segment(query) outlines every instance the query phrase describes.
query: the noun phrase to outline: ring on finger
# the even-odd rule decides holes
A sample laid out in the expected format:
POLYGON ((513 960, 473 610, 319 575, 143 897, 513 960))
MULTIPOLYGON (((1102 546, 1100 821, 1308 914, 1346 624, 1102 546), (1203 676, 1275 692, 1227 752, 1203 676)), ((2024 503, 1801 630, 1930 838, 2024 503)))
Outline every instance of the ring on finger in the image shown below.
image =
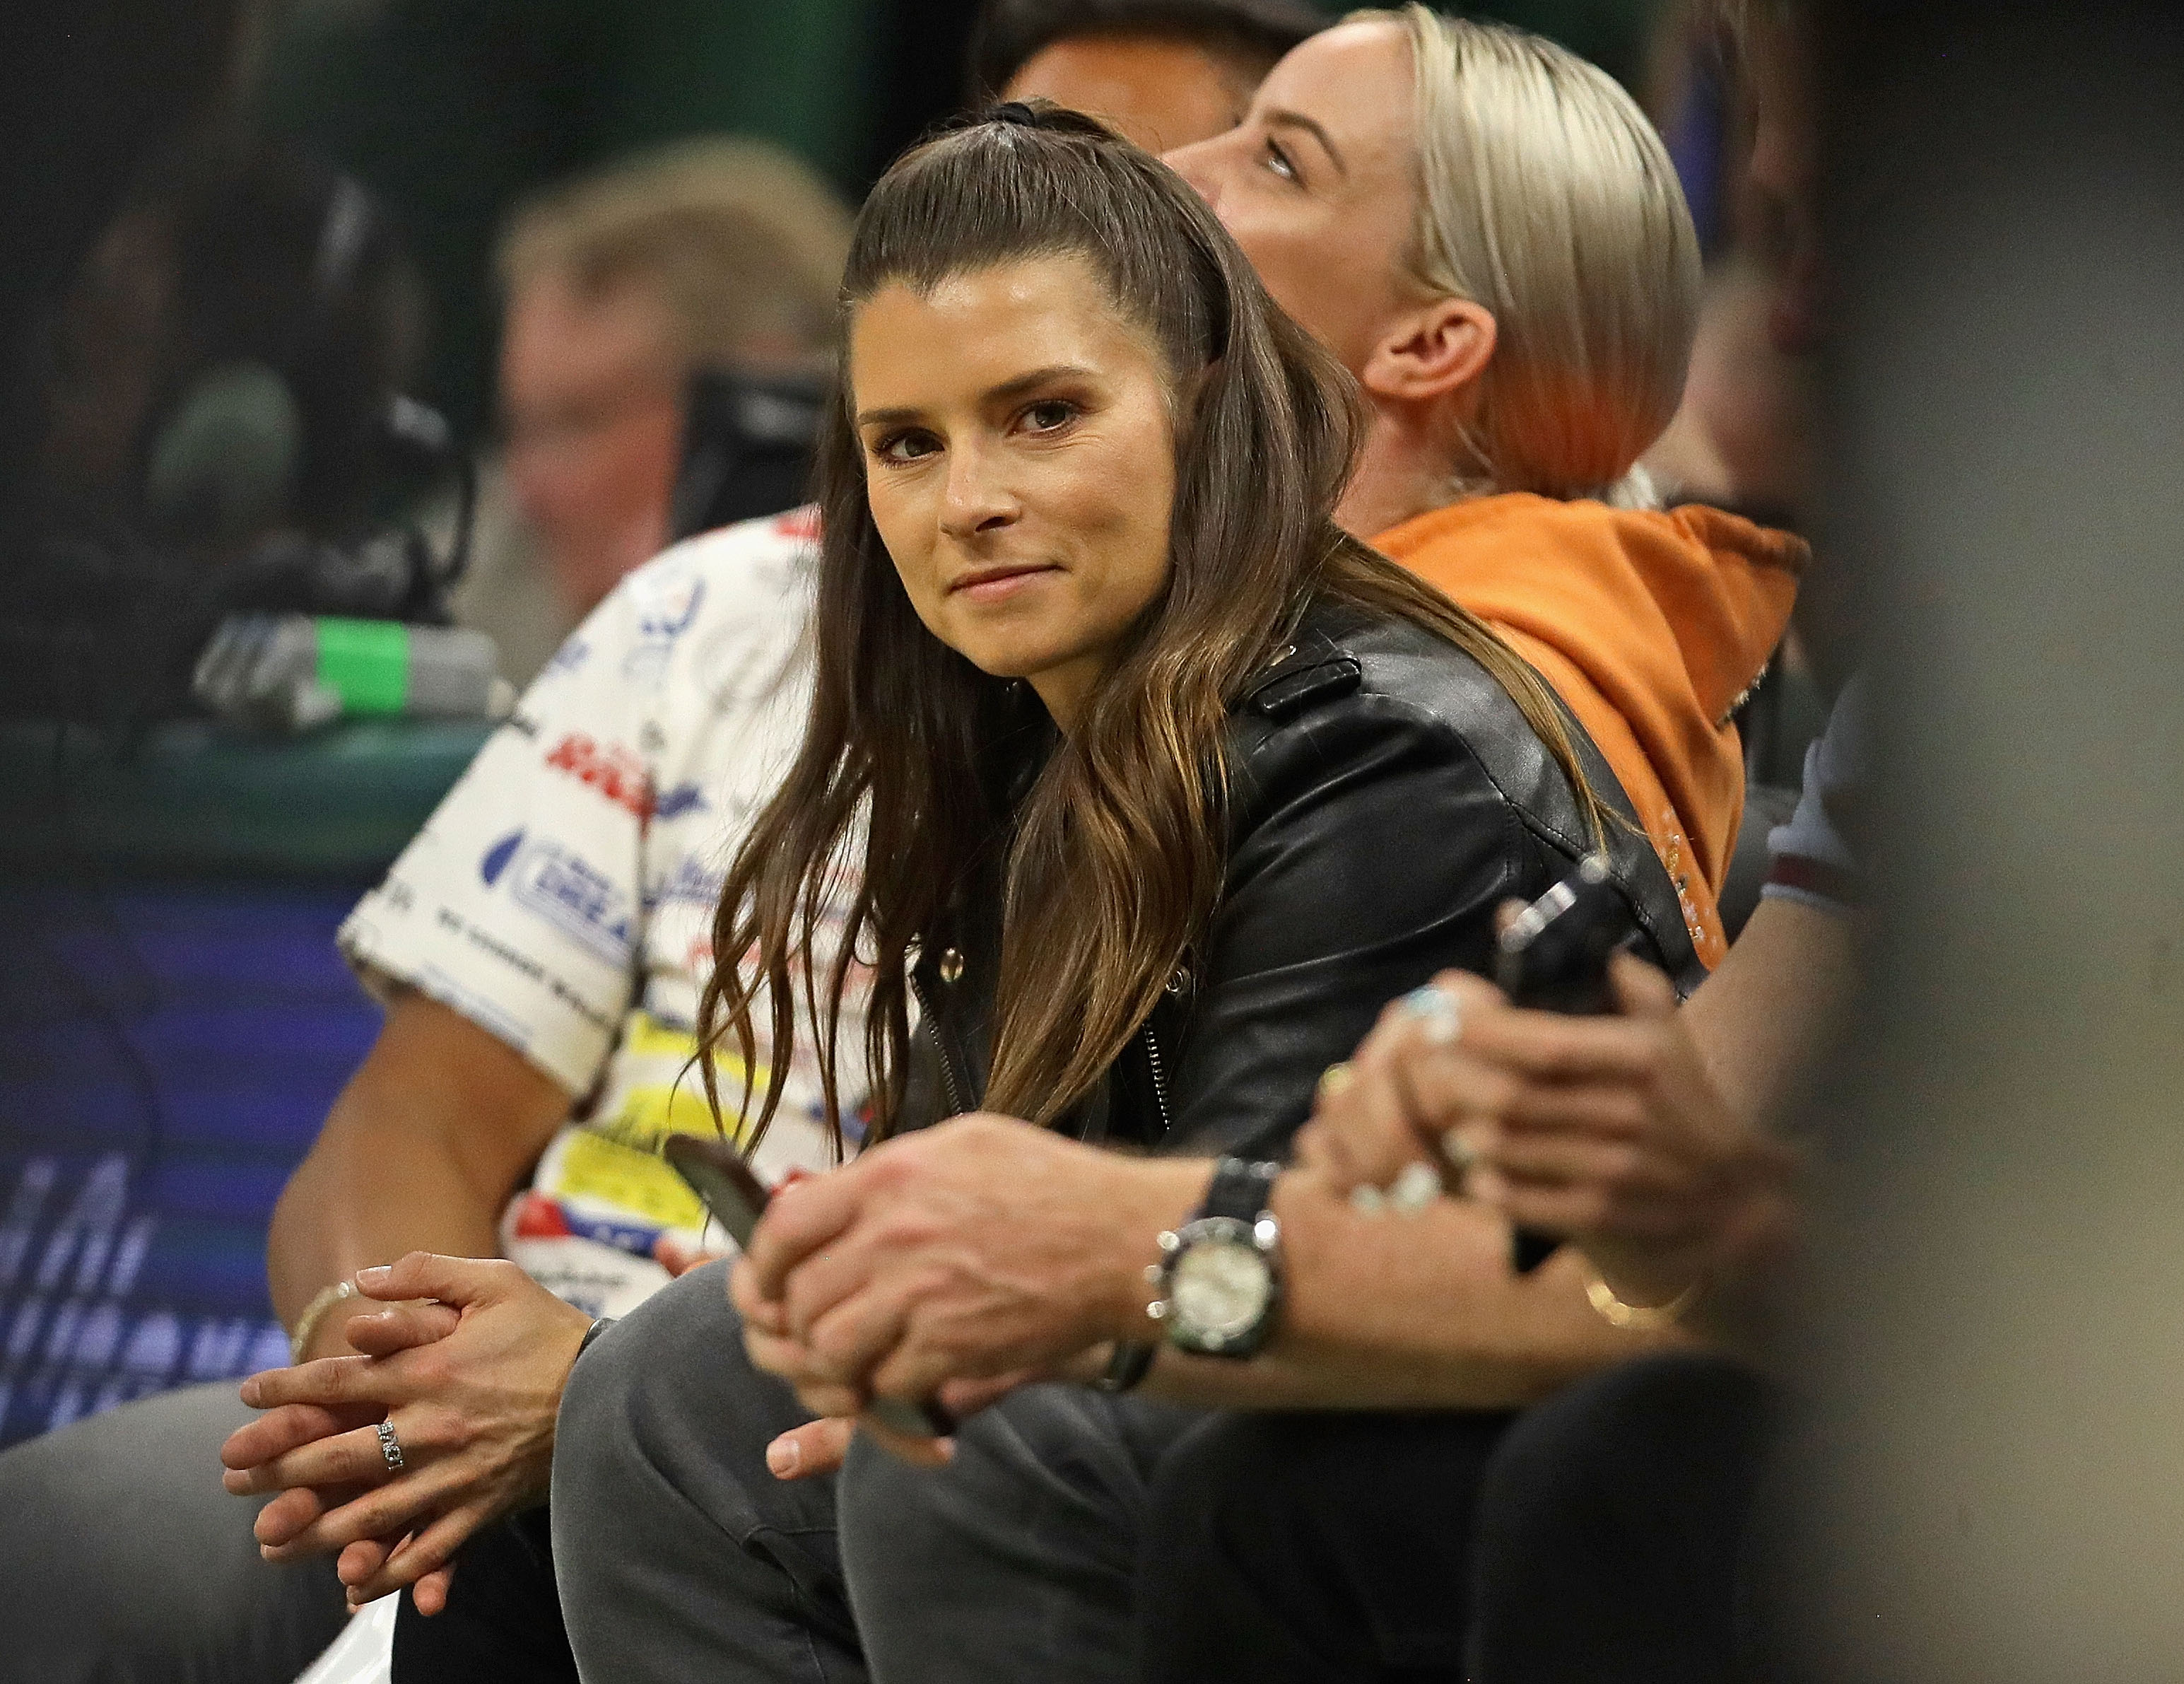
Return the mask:
POLYGON ((1461 1126, 1451 1128, 1441 1135, 1440 1143, 1441 1154, 1449 1165, 1457 1185, 1460 1186, 1471 1170, 1480 1162, 1483 1155, 1465 1136, 1461 1126))
POLYGON ((1405 1012, 1420 1021, 1422 1036, 1430 1046, 1445 1046, 1453 1044, 1461 1034, 1462 1024, 1462 1004, 1451 991, 1436 984, 1428 984, 1413 990, 1402 998, 1405 1012))
POLYGON ((1322 1073, 1318 1081, 1318 1094, 1323 1100, 1336 1098, 1355 1081, 1355 1073, 1346 1061, 1330 1064, 1322 1073))
POLYGON ((1443 1190, 1440 1175, 1428 1163, 1415 1159, 1406 1165, 1388 1188, 1385 1199, 1389 1208, 1402 1215, 1416 1215, 1430 1207, 1443 1190))
POLYGON ((383 1421, 377 1424, 375 1430, 379 1441, 379 1447, 387 1471, 393 1474, 401 1471, 405 1467, 405 1460, 396 1429, 391 1421, 383 1421))

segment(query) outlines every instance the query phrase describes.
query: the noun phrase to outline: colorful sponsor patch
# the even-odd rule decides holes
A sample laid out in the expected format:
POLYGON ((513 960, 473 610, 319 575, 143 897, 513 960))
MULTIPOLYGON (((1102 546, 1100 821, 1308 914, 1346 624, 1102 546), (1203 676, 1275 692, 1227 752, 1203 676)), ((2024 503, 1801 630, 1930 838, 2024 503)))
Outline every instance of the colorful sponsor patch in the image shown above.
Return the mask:
POLYGON ((660 1226, 588 1214, 553 1196, 532 1189, 519 1196, 508 1217, 510 1231, 518 1239, 538 1240, 577 1237, 610 1246, 636 1256, 651 1257, 655 1242, 668 1230, 660 1226))
MULTIPOLYGON (((629 1015, 615 1063, 616 1079, 606 1091, 589 1127, 597 1133, 641 1151, 655 1151, 668 1135, 686 1132, 712 1134, 717 1124, 704 1095, 695 1034, 688 1029, 641 1009, 629 1015)), ((716 1054, 711 1061, 725 1102, 733 1105, 743 1090, 744 1065, 732 1054, 716 1054)), ((765 1081, 765 1068, 760 1066, 757 1080, 765 1081)))
POLYGON ((654 1230, 696 1234, 703 1230, 708 1218, 700 1199, 655 1151, 627 1144, 586 1129, 572 1130, 560 1139, 541 1165, 537 1188, 559 1201, 567 1211, 586 1213, 593 1222, 625 1226, 648 1225, 654 1230))
MULTIPOLYGON (((541 1162, 534 1184, 572 1222, 580 1217, 602 1230, 571 1228, 582 1237, 602 1239, 604 1228, 617 1225, 678 1231, 692 1239, 705 1228, 707 1218, 701 1202, 659 1153, 665 1137, 676 1133, 714 1134, 716 1126, 694 1064, 698 1042, 689 1030, 639 1010, 629 1015, 612 1067, 615 1075, 591 1120, 558 1136, 541 1162)), ((733 1057, 720 1057, 714 1063, 725 1097, 741 1092, 744 1066, 733 1057)))

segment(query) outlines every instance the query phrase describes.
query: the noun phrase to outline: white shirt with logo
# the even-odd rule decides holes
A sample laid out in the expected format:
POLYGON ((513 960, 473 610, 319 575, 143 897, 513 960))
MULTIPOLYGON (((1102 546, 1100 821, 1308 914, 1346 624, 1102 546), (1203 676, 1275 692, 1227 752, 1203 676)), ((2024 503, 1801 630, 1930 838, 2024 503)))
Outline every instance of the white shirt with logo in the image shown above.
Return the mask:
MULTIPOLYGON (((810 510, 732 527, 682 543, 628 577, 564 646, 387 873, 343 925, 340 945, 370 985, 409 984, 496 1034, 577 1097, 577 1107, 501 1221, 505 1253, 556 1293, 593 1314, 621 1314, 667 1279, 649 1252, 662 1235, 712 1251, 730 1246, 656 1149, 666 1134, 714 1130, 694 1060, 696 1004, 712 960, 711 927, 724 867, 790 763, 801 737, 811 685, 808 630, 816 565, 816 515, 810 510)), ((831 1163, 810 1028, 801 1025, 781 1106, 755 1159, 766 1179, 831 1163)), ((845 1001, 840 1034, 845 1131, 855 1140, 862 1104, 863 994, 845 1001)), ((733 1109, 744 1088, 741 1063, 726 1053, 715 1061, 724 1104, 733 1109)))

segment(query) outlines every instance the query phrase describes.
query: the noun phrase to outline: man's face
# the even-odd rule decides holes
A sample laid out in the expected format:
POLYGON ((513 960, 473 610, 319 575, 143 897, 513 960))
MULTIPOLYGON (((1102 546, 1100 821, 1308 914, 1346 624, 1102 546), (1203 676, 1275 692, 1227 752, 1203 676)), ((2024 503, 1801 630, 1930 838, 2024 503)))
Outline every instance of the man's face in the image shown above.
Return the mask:
POLYGON ((510 299, 499 377, 508 481, 521 516, 538 536, 558 589, 572 616, 589 612, 623 575, 664 548, 669 534, 671 493, 680 461, 683 376, 671 349, 670 320, 663 305, 638 286, 623 284, 593 298, 581 296, 558 276, 545 274, 519 287, 510 299))
POLYGON ((1167 160, 1203 195, 1250 259, 1277 302, 1354 372, 1362 368, 1386 325, 1412 298, 1400 267, 1414 220, 1412 81, 1407 43, 1400 25, 1380 21, 1340 25, 1306 41, 1279 62, 1258 89, 1241 123, 1229 132, 1170 152, 1167 160))
POLYGON ((1754 25, 1748 42, 1748 57, 1755 106, 1755 125, 1748 173, 1748 212, 1755 226, 1756 243, 1776 283, 1769 328, 1776 349, 1792 355, 1817 349, 1821 335, 1821 264, 1817 228, 1817 161, 1814 155, 1814 117, 1803 44, 1790 25, 1754 25))
POLYGON ((1005 100, 1041 98, 1101 117, 1143 148, 1157 153, 1206 139, 1235 125, 1251 97, 1252 78, 1239 66, 1227 64, 1192 42, 1155 36, 1095 35, 1054 42, 1024 63, 1001 92, 1005 100))

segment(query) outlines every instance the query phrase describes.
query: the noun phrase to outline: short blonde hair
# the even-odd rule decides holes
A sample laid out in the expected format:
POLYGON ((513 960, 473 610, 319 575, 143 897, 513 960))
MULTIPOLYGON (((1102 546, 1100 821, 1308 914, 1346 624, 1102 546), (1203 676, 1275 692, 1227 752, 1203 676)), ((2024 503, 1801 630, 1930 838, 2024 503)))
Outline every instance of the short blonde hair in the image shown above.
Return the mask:
POLYGON ((510 220, 499 248, 496 269, 506 292, 552 274, 588 298, 632 282, 652 291, 667 308, 680 343, 673 349, 694 368, 734 362, 755 337, 770 337, 811 352, 829 346, 838 329, 837 293, 850 241, 850 216, 838 198, 811 170, 779 147, 749 137, 709 137, 679 142, 633 157, 554 187, 521 206, 510 220))
POLYGON ((1426 293, 1474 301, 1494 315, 1498 337, 1458 477, 1468 489, 1527 490, 1562 498, 1610 494, 1666 427, 1680 404, 1698 315, 1702 277, 1700 245, 1667 148, 1633 99, 1603 70, 1553 43, 1507 26, 1445 17, 1415 4, 1351 16, 1398 23, 1408 36, 1413 66, 1418 210, 1406 270, 1426 293))

